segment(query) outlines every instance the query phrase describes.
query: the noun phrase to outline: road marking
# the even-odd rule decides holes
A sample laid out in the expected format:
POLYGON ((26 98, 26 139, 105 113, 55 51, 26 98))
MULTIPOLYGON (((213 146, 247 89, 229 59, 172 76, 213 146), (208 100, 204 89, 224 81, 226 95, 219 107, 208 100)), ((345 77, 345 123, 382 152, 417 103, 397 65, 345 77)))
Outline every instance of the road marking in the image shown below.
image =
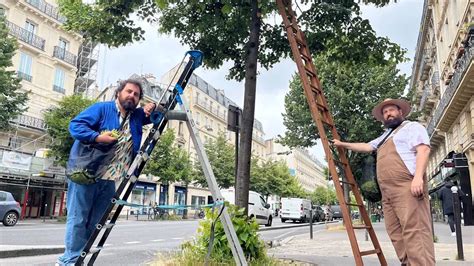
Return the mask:
POLYGON ((177 240, 183 240, 185 238, 172 238, 170 239, 177 240))
POLYGON ((157 239, 153 240, 150 241, 154 242, 161 242, 165 240, 163 239, 157 239))
POLYGON ((139 241, 133 241, 129 242, 125 242, 124 244, 137 244, 142 242, 139 241))

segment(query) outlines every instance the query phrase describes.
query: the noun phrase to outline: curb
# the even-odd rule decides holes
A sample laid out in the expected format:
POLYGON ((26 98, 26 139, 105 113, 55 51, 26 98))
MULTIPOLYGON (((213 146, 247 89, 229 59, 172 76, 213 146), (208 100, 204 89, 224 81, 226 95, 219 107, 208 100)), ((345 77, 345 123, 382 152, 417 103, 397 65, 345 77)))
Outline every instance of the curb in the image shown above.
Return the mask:
MULTIPOLYGON (((293 228, 309 226, 309 223, 303 223, 305 224, 300 224, 288 225, 276 227, 265 227, 259 228, 258 232, 259 231, 265 231, 278 230, 282 229, 293 228)), ((317 222, 312 224, 315 225, 321 225, 326 223, 328 224, 332 223, 336 223, 340 221, 329 221, 327 222, 317 222)))
POLYGON ((7 258, 18 257, 33 256, 44 255, 59 254, 63 253, 65 249, 64 247, 54 247, 52 248, 40 248, 36 249, 32 248, 26 248, 14 250, 8 250, 0 251, 0 258, 7 258))

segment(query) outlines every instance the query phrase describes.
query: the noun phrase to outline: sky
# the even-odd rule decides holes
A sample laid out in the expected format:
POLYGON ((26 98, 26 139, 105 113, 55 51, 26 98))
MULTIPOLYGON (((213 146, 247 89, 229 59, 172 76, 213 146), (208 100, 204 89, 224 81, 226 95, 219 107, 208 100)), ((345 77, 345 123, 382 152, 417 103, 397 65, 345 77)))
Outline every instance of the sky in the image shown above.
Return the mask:
MULTIPOLYGON (((189 47, 181 45, 179 40, 170 35, 161 35, 156 31, 156 27, 145 24, 141 24, 146 31, 145 40, 123 47, 111 49, 101 47, 99 60, 97 82, 101 89, 111 84, 115 84, 117 80, 126 78, 135 73, 140 74, 152 74, 159 79, 165 73, 180 62, 189 47)), ((362 7, 362 16, 368 19, 378 36, 385 36, 407 50, 407 56, 411 61, 399 65, 401 72, 410 75, 419 31, 423 4, 424 0, 400 0, 382 8, 376 8, 371 5, 362 7)), ((296 65, 291 59, 286 59, 275 65, 270 70, 260 69, 257 84, 257 90, 255 116, 263 125, 266 139, 272 138, 278 135, 284 135, 285 130, 282 114, 284 110, 284 97, 288 90, 291 77, 296 71, 296 65)), ((201 68, 194 70, 196 74, 218 89, 223 89, 226 96, 241 106, 243 106, 244 83, 225 79, 230 64, 228 63, 216 70, 201 68)), ((317 145, 309 150, 321 161, 324 162, 324 152, 321 145, 317 145)))

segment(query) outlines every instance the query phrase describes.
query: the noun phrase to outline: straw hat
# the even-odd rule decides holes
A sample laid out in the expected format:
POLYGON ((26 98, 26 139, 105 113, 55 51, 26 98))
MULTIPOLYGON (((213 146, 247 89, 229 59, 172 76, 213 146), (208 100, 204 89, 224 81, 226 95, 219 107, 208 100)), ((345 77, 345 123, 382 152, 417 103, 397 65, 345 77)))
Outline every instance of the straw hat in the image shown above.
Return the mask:
POLYGON ((383 116, 382 109, 387 105, 395 105, 399 107, 402 111, 404 117, 405 117, 410 113, 411 109, 411 107, 409 103, 405 100, 399 99, 394 99, 388 98, 383 101, 375 106, 372 111, 372 115, 379 121, 383 121, 383 116))

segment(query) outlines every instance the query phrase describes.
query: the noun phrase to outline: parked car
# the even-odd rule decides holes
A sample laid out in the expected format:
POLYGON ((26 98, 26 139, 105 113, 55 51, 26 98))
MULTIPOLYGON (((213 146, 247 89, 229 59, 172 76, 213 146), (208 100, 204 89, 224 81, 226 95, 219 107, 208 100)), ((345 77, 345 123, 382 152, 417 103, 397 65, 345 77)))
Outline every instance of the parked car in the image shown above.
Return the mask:
MULTIPOLYGON (((249 191, 248 217, 254 217, 258 224, 262 224, 266 226, 271 226, 273 218, 273 212, 270 208, 270 206, 259 193, 253 191, 249 191)), ((235 190, 233 188, 225 189, 220 191, 225 200, 232 204, 235 204, 235 190)))
POLYGON ((294 222, 298 221, 303 222, 309 222, 310 216, 309 212, 312 207, 311 205, 311 201, 306 199, 298 198, 281 198, 281 211, 282 209, 281 218, 282 224, 288 220, 292 220, 294 222))
POLYGON ((320 221, 324 221, 325 217, 325 215, 324 211, 320 206, 316 205, 314 206, 313 207, 313 222, 315 221, 319 222, 320 221))
POLYGON ((16 201, 15 200, 13 196, 10 192, 2 191, 0 191, 0 221, 6 226, 13 226, 17 223, 20 216, 21 210, 20 203, 16 201))
POLYGON ((341 210, 340 205, 332 205, 331 207, 333 215, 333 219, 341 219, 343 218, 341 210))

